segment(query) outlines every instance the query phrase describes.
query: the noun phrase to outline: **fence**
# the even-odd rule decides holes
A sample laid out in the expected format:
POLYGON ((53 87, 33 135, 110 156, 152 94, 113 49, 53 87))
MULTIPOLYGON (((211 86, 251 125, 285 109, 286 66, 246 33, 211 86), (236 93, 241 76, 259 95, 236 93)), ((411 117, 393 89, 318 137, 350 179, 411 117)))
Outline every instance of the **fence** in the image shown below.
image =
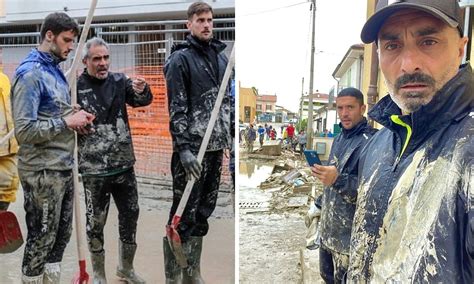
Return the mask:
MULTIPOLYGON (((153 94, 153 101, 150 106, 138 108, 128 108, 130 125, 132 132, 135 153, 137 160, 135 169, 138 176, 156 179, 171 180, 170 164, 172 152, 172 144, 169 129, 169 119, 165 81, 163 70, 164 64, 173 43, 184 40, 186 35, 185 21, 150 21, 148 22, 135 22, 93 23, 88 37, 97 36, 101 37, 110 44, 111 71, 126 73, 130 78, 142 77, 147 81, 153 94)), ((15 27, 21 34, 9 34, 0 34, 0 46, 3 50, 3 65, 4 73, 11 78, 15 69, 31 48, 37 46, 38 32, 31 29, 40 27, 32 25, 29 31, 24 27, 15 27)), ((234 18, 229 18, 215 19, 215 37, 228 44, 227 53, 229 53, 233 45, 234 35, 234 18)), ((222 183, 230 184, 230 174, 228 170, 228 160, 224 158, 223 165, 222 183)), ((63 64, 62 68, 66 70, 72 61, 72 58, 63 64)), ((0 33, 7 30, 2 26, 0 33)))

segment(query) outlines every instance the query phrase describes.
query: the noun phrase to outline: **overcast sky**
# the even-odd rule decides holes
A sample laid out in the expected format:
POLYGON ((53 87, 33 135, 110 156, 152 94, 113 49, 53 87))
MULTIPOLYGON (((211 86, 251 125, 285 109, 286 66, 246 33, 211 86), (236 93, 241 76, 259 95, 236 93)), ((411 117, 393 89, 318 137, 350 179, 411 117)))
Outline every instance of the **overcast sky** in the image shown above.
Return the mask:
MULTIPOLYGON (((308 92, 309 85, 311 35, 311 19, 310 2, 302 0, 236 0, 236 7, 236 73, 242 87, 256 87, 260 94, 277 94, 277 105, 281 105, 293 111, 297 112, 302 88, 302 76, 305 80, 304 93, 308 92)), ((314 90, 327 93, 336 83, 331 74, 346 52, 351 45, 361 43, 360 32, 366 17, 366 0, 316 0, 316 42, 314 90)))

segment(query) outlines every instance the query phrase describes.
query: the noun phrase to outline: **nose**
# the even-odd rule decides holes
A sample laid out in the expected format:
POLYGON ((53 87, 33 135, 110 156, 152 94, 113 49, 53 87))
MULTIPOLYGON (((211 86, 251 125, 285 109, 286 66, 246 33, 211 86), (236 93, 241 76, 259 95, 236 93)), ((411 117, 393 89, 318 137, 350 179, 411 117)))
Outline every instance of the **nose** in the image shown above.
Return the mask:
POLYGON ((419 54, 417 49, 412 46, 405 46, 403 49, 401 56, 401 69, 403 73, 414 74, 412 73, 419 72, 421 69, 420 58, 420 54, 419 54))

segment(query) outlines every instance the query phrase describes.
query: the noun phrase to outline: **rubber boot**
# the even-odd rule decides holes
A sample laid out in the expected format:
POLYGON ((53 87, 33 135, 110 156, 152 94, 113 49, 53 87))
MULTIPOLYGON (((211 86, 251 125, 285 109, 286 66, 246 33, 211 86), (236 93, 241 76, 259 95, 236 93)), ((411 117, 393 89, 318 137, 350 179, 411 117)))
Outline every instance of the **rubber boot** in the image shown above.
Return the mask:
POLYGON ((139 284, 146 283, 142 278, 135 273, 133 266, 133 262, 137 246, 136 244, 126 244, 119 240, 119 265, 117 269, 116 275, 121 278, 128 283, 139 284))
POLYGON ((91 259, 93 271, 93 284, 105 284, 107 283, 105 270, 105 252, 103 251, 99 253, 91 253, 91 259))
POLYGON ((183 249, 186 256, 189 264, 187 268, 182 269, 183 275, 183 282, 181 283, 188 284, 203 284, 205 283, 201 276, 200 271, 200 261, 202 249, 202 245, 203 237, 190 237, 186 243, 183 243, 183 249))
POLYGON ((175 257, 169 244, 167 237, 164 237, 163 240, 164 262, 165 266, 165 270, 166 284, 175 284, 182 283, 182 280, 181 269, 179 265, 176 261, 175 257))
POLYGON ((60 262, 55 262, 57 263, 47 263, 45 264, 45 268, 43 276, 43 283, 46 284, 59 284, 60 282, 60 277, 61 271, 60 262))
POLYGON ((30 276, 22 275, 22 284, 42 284, 43 282, 43 274, 36 276, 30 276))

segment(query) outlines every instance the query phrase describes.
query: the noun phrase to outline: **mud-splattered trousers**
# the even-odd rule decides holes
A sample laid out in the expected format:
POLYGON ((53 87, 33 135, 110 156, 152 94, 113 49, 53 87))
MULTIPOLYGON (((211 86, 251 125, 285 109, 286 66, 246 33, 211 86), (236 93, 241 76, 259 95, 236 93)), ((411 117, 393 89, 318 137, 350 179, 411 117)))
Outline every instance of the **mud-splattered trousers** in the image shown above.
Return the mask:
POLYGON ((383 98, 369 111, 369 116, 384 126, 368 143, 361 154, 359 162, 360 183, 351 239, 351 250, 348 280, 357 283, 474 283, 474 162, 474 77, 469 64, 460 68, 458 73, 437 92, 429 103, 409 115, 403 115, 389 95, 383 98))
POLYGON ((43 272, 45 263, 60 262, 71 234, 72 216, 72 203, 73 193, 72 176, 74 140, 74 132, 67 128, 63 118, 71 112, 69 87, 65 77, 58 65, 60 61, 49 54, 33 49, 24 61, 20 64, 15 73, 11 91, 12 111, 15 129, 15 135, 20 147, 18 154, 18 170, 25 197, 26 222, 28 230, 22 269, 25 276, 38 276, 43 272))
POLYGON ((50 170, 36 171, 27 171, 19 169, 19 173, 24 194, 24 207, 26 214, 26 222, 28 233, 24 253, 22 268, 22 274, 29 276, 34 276, 42 274, 46 263, 54 263, 61 262, 64 251, 70 239, 72 230, 73 186, 72 171, 54 171, 50 170))
POLYGON ((100 80, 91 76, 85 70, 78 80, 78 103, 87 111, 96 115, 94 122, 95 132, 85 136, 80 135, 78 140, 79 170, 83 177, 87 212, 86 216, 87 224, 86 228, 90 253, 103 253, 104 237, 103 230, 106 222, 111 196, 113 197, 118 210, 119 228, 119 237, 122 242, 128 244, 136 244, 136 230, 139 213, 137 187, 133 166, 135 162, 132 139, 128 118, 127 105, 137 107, 149 105, 153 97, 148 85, 146 85, 144 91, 139 94, 134 91, 132 85, 132 80, 122 73, 109 72, 107 79, 100 80))
MULTIPOLYGON (((205 236, 209 228, 208 219, 214 210, 216 205, 220 180, 223 155, 223 151, 211 151, 205 153, 202 164, 202 172, 200 178, 195 182, 189 199, 182 216, 178 229, 178 232, 184 243, 190 236, 205 236)), ((171 224, 171 220, 177 209, 186 185, 186 174, 179 157, 179 153, 173 153, 171 167, 173 179, 173 202, 168 223, 171 224)))
POLYGON ((139 215, 139 210, 137 188, 137 184, 133 168, 121 173, 109 176, 83 176, 83 181, 85 192, 87 225, 86 227, 89 249, 92 253, 100 253, 104 251, 104 227, 106 223, 110 202, 110 197, 112 196, 117 207, 119 223, 119 237, 122 242, 129 244, 136 244, 136 234, 137 222, 139 215))

